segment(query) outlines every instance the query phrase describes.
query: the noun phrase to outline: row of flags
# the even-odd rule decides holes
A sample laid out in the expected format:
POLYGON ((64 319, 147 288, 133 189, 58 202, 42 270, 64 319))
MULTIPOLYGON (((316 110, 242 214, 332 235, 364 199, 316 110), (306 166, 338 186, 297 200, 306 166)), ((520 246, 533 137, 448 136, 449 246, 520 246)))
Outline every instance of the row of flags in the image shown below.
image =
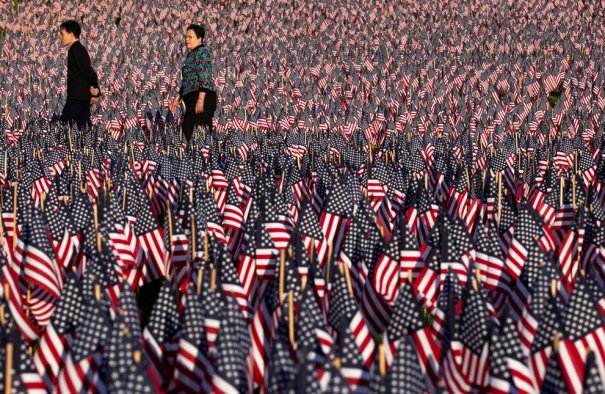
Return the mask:
POLYGON ((128 383, 153 391, 291 391, 295 389, 362 391, 416 387, 421 392, 489 390, 533 392, 557 384, 573 393, 601 389, 605 250, 602 133, 589 142, 563 138, 573 146, 567 167, 554 164, 561 152, 547 141, 528 150, 528 137, 509 138, 480 165, 466 158, 471 151, 459 146, 461 158, 451 155, 449 137, 392 134, 381 148, 359 149, 364 133, 357 130, 350 141, 330 131, 315 132, 314 140, 326 140, 322 146, 288 143, 292 135, 278 130, 222 133, 198 129, 189 145, 183 143, 178 127, 152 124, 152 138, 140 127, 129 131, 117 140, 99 126, 82 131, 38 118, 12 146, 6 141, 2 204, 2 309, 5 343, 22 348, 25 355, 8 365, 23 369, 20 383, 51 391, 121 390, 110 376, 111 365, 128 365, 128 383), (134 294, 140 287, 159 280, 163 284, 142 332, 134 294), (121 323, 130 308, 130 325, 121 323), (413 146, 421 147, 414 157, 409 152, 413 146))
POLYGON ((369 4, 347 1, 182 4, 178 2, 81 2, 60 7, 27 3, 3 13, 0 25, 8 28, 0 37, 0 109, 0 174, 2 214, 0 232, 0 386, 10 392, 445 392, 603 392, 605 372, 604 326, 605 300, 605 160, 602 26, 593 22, 603 15, 602 5, 574 2, 572 8, 541 0, 532 2, 401 3, 369 4), (180 134, 180 115, 165 110, 177 88, 183 25, 192 15, 205 21, 219 100, 213 131, 198 129, 188 145, 180 134), (89 129, 78 130, 55 121, 64 93, 64 58, 52 29, 68 16, 78 18, 105 92, 89 129), (149 314, 142 315, 136 306, 135 292, 153 283, 161 287, 149 314))

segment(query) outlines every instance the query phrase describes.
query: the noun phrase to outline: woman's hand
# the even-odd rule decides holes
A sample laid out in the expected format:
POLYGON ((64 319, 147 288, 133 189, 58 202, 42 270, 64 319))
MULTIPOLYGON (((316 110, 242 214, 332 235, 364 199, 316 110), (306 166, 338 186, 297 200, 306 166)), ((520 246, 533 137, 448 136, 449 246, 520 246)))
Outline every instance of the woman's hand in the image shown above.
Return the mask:
POLYGON ((198 99, 195 106, 195 112, 196 114, 200 114, 204 112, 204 99, 198 99))
POLYGON ((92 86, 90 88, 90 92, 92 96, 90 103, 92 105, 98 103, 100 99, 99 100, 100 93, 100 89, 92 86))
POLYGON ((177 96, 170 102, 169 106, 169 110, 173 113, 175 113, 180 103, 180 98, 177 96))

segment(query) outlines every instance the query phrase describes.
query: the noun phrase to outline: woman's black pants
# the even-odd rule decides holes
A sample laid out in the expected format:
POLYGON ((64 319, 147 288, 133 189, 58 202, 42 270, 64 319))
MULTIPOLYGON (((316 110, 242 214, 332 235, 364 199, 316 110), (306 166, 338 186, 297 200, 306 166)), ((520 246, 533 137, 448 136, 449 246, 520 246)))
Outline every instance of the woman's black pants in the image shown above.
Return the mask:
POLYGON ((188 143, 193 135, 193 133, 195 126, 207 127, 208 131, 212 131, 212 121, 214 113, 216 109, 217 99, 216 92, 212 91, 207 91, 204 101, 204 111, 199 114, 195 114, 195 107, 198 95, 199 93, 195 92, 185 95, 184 100, 186 106, 186 110, 182 124, 182 131, 188 143))

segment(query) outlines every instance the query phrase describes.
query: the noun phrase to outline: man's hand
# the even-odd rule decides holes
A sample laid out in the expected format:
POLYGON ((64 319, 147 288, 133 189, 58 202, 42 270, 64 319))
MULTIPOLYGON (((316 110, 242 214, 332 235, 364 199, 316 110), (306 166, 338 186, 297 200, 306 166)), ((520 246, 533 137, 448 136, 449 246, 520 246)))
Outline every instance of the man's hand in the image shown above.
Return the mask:
POLYGON ((204 112, 204 101, 203 99, 201 100, 198 99, 195 106, 195 112, 196 114, 200 114, 204 112))
POLYGON ((100 92, 100 90, 101 89, 97 88, 91 86, 90 88, 90 92, 92 96, 99 96, 100 92))
POLYGON ((90 103, 91 105, 94 104, 98 103, 100 99, 98 98, 100 97, 92 97, 90 103))

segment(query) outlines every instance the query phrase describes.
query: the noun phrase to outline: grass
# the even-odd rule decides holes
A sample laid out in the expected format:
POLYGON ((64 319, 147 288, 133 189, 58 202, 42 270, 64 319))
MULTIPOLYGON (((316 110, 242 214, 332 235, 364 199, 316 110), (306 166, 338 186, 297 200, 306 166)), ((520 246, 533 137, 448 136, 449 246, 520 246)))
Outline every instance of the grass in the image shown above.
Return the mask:
POLYGON ((551 107, 555 108, 554 107, 558 101, 562 93, 560 90, 554 90, 549 93, 549 95, 548 100, 551 107))

